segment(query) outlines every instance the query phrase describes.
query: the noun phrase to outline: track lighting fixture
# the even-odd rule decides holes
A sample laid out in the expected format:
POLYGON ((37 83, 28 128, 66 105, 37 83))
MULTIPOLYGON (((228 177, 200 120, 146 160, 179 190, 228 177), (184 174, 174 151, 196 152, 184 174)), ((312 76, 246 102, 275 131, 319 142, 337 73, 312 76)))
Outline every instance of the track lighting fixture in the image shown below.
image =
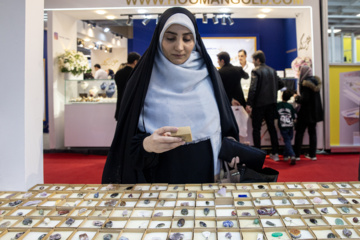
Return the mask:
POLYGON ((226 25, 226 17, 224 14, 221 19, 221 23, 222 25, 226 25))
POLYGON ((130 15, 129 14, 128 19, 126 23, 126 25, 130 26, 131 24, 132 26, 133 21, 132 17, 134 16, 130 15))
POLYGON ((143 25, 145 26, 149 23, 151 19, 150 15, 146 15, 142 22, 143 25))
POLYGON ((92 23, 94 24, 91 24, 91 28, 94 29, 96 28, 96 23, 92 23))
POLYGON ((207 24, 208 22, 208 18, 206 13, 203 14, 202 22, 203 24, 207 24))
POLYGON ((213 24, 218 24, 219 22, 217 16, 217 14, 213 14, 213 19, 212 17, 213 21, 213 24))
POLYGON ((229 23, 229 25, 233 25, 234 24, 234 20, 230 17, 232 16, 230 14, 227 18, 229 23))

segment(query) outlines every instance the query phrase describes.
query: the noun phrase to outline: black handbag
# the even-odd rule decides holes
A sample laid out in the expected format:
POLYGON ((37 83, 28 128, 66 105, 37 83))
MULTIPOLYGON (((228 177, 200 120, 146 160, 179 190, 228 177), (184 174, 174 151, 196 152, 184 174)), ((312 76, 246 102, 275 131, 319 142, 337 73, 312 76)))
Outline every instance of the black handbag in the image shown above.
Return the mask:
POLYGON ((252 147, 238 142, 235 139, 224 137, 222 143, 218 158, 229 163, 234 157, 239 156, 240 160, 239 166, 246 165, 246 167, 252 169, 256 171, 261 171, 266 157, 266 152, 263 151, 257 148, 252 147))
POLYGON ((277 182, 278 177, 279 173, 278 171, 271 168, 265 168, 260 170, 259 172, 249 168, 248 168, 244 165, 239 168, 240 178, 240 183, 251 183, 270 182, 277 182))

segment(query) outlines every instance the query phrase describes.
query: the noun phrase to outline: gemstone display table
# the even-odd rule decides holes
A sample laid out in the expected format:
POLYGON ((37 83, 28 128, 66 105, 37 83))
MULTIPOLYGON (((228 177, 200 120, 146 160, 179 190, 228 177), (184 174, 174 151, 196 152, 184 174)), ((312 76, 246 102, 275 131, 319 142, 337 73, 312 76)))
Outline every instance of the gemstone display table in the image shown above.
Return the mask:
POLYGON ((77 239, 150 240, 182 239, 187 240, 223 240, 234 239, 253 240, 262 239, 266 240, 291 239, 295 236, 299 239, 327 239, 331 237, 339 239, 349 238, 360 239, 360 182, 316 183, 269 183, 233 184, 191 184, 179 185, 157 184, 115 185, 37 185, 25 192, 0 192, 0 240, 23 239, 29 240, 46 239, 77 239))

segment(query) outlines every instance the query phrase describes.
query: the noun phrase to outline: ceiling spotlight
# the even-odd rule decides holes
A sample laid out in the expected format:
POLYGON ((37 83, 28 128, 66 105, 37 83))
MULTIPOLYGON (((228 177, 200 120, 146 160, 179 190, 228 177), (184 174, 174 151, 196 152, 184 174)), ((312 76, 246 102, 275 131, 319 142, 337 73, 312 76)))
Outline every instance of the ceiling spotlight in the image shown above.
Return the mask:
POLYGON ((267 8, 265 8, 263 9, 260 10, 264 13, 268 13, 271 12, 271 9, 267 8))
POLYGON ((91 49, 95 47, 93 46, 95 45, 91 44, 87 47, 91 49))
POLYGON ((223 15, 221 20, 221 24, 224 25, 226 25, 226 17, 227 16, 223 15))
POLYGON ((84 40, 85 42, 89 42, 91 40, 89 38, 85 38, 84 40))
POLYGON ((207 24, 208 22, 208 18, 206 13, 203 14, 202 22, 203 24, 207 24))
POLYGON ((130 26, 130 24, 131 26, 133 22, 132 15, 130 15, 129 14, 128 19, 126 23, 126 25, 130 26))
POLYGON ((107 31, 108 33, 110 29, 107 27, 105 28, 104 29, 105 34, 107 31))
POLYGON ((108 18, 106 19, 112 20, 116 18, 115 16, 110 15, 105 17, 108 18))
POLYGON ((98 13, 96 14, 102 15, 106 13, 106 11, 104 10, 98 10, 94 12, 98 13))
POLYGON ((213 18, 213 24, 218 24, 219 22, 217 16, 217 14, 214 14, 212 20, 213 18))
POLYGON ((257 17, 260 18, 265 18, 266 16, 266 14, 258 14, 257 17))
POLYGON ((233 25, 234 24, 234 20, 232 19, 230 15, 228 16, 227 17, 229 24, 229 25, 233 25))
POLYGON ((151 19, 150 15, 146 15, 142 22, 143 25, 145 26, 149 23, 151 19))

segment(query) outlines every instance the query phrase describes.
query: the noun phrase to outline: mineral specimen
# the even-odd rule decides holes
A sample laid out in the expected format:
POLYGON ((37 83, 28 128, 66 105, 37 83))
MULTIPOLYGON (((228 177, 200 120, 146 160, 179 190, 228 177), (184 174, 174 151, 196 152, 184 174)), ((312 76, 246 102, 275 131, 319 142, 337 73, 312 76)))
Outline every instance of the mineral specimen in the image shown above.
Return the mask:
POLYGON ((79 236, 79 240, 89 240, 89 238, 87 234, 85 233, 80 235, 79 236))
POLYGON ((282 235, 284 234, 279 232, 275 232, 271 234, 272 237, 276 237, 276 238, 284 236, 282 235))
POLYGON ((112 198, 114 198, 118 196, 120 194, 118 193, 114 193, 109 196, 112 198))
POLYGON ((165 200, 163 199, 159 202, 160 206, 164 206, 165 202, 165 200))
POLYGON ((205 216, 207 216, 209 214, 210 210, 209 208, 204 208, 204 210, 203 211, 205 216))
POLYGON ((183 227, 185 223, 185 219, 182 218, 178 220, 177 225, 179 227, 183 227))
POLYGON ((177 232, 178 233, 174 233, 170 236, 169 240, 183 240, 184 236, 184 234, 177 232))
POLYGON ((317 224, 317 220, 312 218, 309 220, 309 221, 314 224, 317 224))
POLYGON ((100 227, 104 224, 103 223, 102 221, 95 220, 94 222, 93 220, 93 224, 92 222, 93 226, 97 226, 100 227))
POLYGON ((343 234, 344 235, 349 238, 352 234, 352 231, 346 228, 344 228, 342 232, 343 234))
POLYGON ((192 197, 192 192, 189 192, 188 195, 188 197, 192 197))
POLYGON ((154 214, 154 217, 159 217, 163 216, 163 212, 158 212, 154 214))
POLYGON ((301 231, 297 229, 290 229, 289 231, 290 235, 294 238, 300 238, 301 236, 301 231))
POLYGON ((227 239, 231 239, 232 237, 231 233, 229 232, 228 231, 225 235, 226 240, 227 239))
POLYGON ((275 226, 275 224, 274 223, 270 221, 267 221, 264 223, 270 226, 275 226))
POLYGON ((70 218, 68 218, 65 223, 66 225, 70 226, 76 221, 74 219, 70 218))
POLYGON ((304 209, 303 211, 307 214, 311 214, 311 211, 308 209, 304 209))
POLYGON ((356 217, 354 217, 353 220, 354 223, 358 223, 359 221, 360 220, 356 217))
MULTIPOLYGON (((126 206, 126 202, 125 201, 121 201, 120 204, 120 206, 126 206)), ((114 201, 113 199, 112 201, 114 201)))
POLYGON ((111 234, 106 234, 103 236, 103 240, 111 240, 113 237, 113 235, 111 234))
POLYGON ((231 214, 231 216, 236 216, 238 214, 234 211, 232 211, 231 214))
POLYGON ((232 221, 228 220, 227 220, 223 222, 223 227, 230 228, 234 226, 234 223, 232 221))
POLYGON ((1 225, 0 223, 0 228, 5 228, 9 226, 10 226, 11 222, 10 221, 7 221, 3 222, 1 225))
POLYGON ((187 214, 188 216, 188 209, 185 208, 181 210, 181 214, 186 216, 187 214))
POLYGON ((26 232, 19 232, 21 233, 17 233, 14 238, 14 239, 18 239, 26 232))
POLYGON ((189 202, 181 202, 180 206, 189 206, 189 202))
POLYGON ((198 195, 199 198, 204 198, 204 195, 200 193, 198 195))
POLYGON ((341 197, 338 198, 338 199, 341 203, 345 204, 349 204, 349 203, 345 198, 341 197))
POLYGON ((70 211, 68 210, 61 210, 59 211, 58 212, 59 217, 60 216, 68 214, 70 211))
POLYGON ((350 213, 350 209, 347 207, 343 206, 342 208, 341 206, 341 210, 345 213, 350 213))
POLYGON ((237 201, 237 205, 243 206, 245 203, 242 201, 237 201))
POLYGON ((33 221, 31 221, 33 220, 29 218, 25 218, 22 222, 23 225, 31 225, 33 221))
POLYGON ((51 235, 49 239, 50 240, 60 240, 61 238, 61 234, 57 233, 58 234, 51 235))
POLYGON ((333 233, 329 233, 327 236, 327 238, 336 238, 336 237, 333 233))
POLYGON ((329 213, 328 208, 323 208, 322 207, 321 212, 325 214, 329 213))
POLYGON ((342 219, 338 218, 336 219, 335 220, 335 224, 338 225, 344 225, 344 221, 342 219))
POLYGON ((9 206, 13 206, 11 207, 16 206, 22 203, 22 200, 17 200, 13 202, 9 202, 9 206))
POLYGON ((36 240, 41 240, 48 234, 44 234, 40 235, 38 239, 36 240))
POLYGON ((165 224, 164 223, 160 223, 156 225, 156 228, 161 228, 165 226, 165 224))
POLYGON ((146 205, 150 203, 150 200, 149 199, 145 199, 144 201, 144 205, 145 203, 146 205))
POLYGON ((251 216, 251 213, 247 212, 242 212, 241 216, 251 216))
POLYGON ((99 198, 99 192, 97 192, 94 194, 94 198, 99 198))
POLYGON ((107 228, 111 228, 113 226, 113 222, 111 221, 109 221, 105 223, 104 227, 107 228))
POLYGON ((207 226, 207 224, 205 222, 201 221, 199 223, 200 226, 206 228, 207 226))

